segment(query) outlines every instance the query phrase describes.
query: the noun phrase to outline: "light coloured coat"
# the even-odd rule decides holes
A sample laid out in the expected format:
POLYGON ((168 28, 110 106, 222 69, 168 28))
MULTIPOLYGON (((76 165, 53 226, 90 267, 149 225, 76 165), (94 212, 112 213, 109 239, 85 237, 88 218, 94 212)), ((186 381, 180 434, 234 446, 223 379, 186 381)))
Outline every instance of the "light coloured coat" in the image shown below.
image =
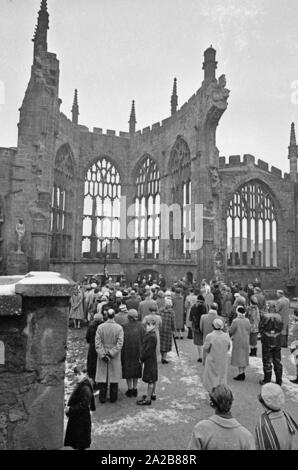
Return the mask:
POLYGON ((249 344, 249 340, 251 329, 251 325, 249 319, 244 317, 245 318, 238 318, 234 319, 230 328, 229 333, 232 339, 233 345, 232 352, 231 365, 237 367, 247 367, 249 363, 249 351, 250 349, 249 344))
POLYGON ((228 352, 230 348, 230 340, 229 335, 221 330, 214 330, 213 332, 207 335, 203 347, 204 353, 206 354, 206 358, 203 379, 203 385, 209 393, 212 389, 212 388, 220 384, 227 384, 228 358, 228 352))
POLYGON ((118 383, 122 377, 121 352, 124 340, 123 327, 116 323, 114 319, 108 319, 107 321, 99 326, 96 333, 95 344, 96 351, 98 355, 97 366, 95 381, 99 383, 106 383, 108 378, 109 383, 118 383), (112 358, 108 364, 102 359, 109 351, 112 358))
POLYGON ((290 306, 290 302, 284 295, 277 300, 276 305, 276 312, 279 313, 282 319, 283 323, 283 329, 281 333, 282 335, 286 335, 288 332, 289 316, 290 310, 289 312, 290 306))

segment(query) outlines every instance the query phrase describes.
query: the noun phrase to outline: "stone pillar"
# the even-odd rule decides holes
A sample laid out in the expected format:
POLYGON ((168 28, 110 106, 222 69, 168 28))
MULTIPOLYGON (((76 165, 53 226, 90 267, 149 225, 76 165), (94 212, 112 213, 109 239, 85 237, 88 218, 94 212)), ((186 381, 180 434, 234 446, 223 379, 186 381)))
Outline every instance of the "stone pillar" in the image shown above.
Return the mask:
MULTIPOLYGON (((69 298, 74 283, 57 273, 29 273, 16 284, 0 285, 0 450, 50 449, 60 449, 63 445, 64 405, 64 381, 68 323, 69 298)), ((0 284, 5 283, 5 278, 0 278, 0 284)))

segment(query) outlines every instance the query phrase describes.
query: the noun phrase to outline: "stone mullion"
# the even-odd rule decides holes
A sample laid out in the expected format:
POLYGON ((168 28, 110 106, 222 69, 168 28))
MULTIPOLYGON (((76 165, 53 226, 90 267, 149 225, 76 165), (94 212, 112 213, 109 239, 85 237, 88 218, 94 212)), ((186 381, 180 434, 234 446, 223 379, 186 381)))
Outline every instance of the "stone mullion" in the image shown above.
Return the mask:
POLYGON ((234 197, 232 205, 232 218, 231 216, 232 222, 232 266, 236 265, 235 264, 235 197, 234 197))

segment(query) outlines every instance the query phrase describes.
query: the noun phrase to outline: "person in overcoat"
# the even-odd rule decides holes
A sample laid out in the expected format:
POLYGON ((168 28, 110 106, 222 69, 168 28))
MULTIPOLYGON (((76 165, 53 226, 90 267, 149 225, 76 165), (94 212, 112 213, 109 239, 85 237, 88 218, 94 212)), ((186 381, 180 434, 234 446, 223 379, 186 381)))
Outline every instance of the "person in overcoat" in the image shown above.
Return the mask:
POLYGON ((220 384, 227 384, 228 358, 228 352, 230 348, 230 339, 228 334, 223 331, 224 325, 223 321, 218 316, 212 322, 213 331, 206 336, 203 347, 206 358, 203 379, 203 384, 207 391, 211 392, 213 388, 220 384))
POLYGON ((103 317, 101 313, 97 313, 94 317, 93 321, 89 325, 87 329, 86 336, 86 340, 89 346, 87 356, 87 372, 88 376, 92 379, 94 390, 96 387, 95 380, 97 364, 97 354, 95 346, 95 338, 97 329, 99 325, 103 323, 103 317))
POLYGON ((227 319, 229 319, 230 318, 233 306, 233 295, 231 291, 231 288, 227 286, 223 295, 222 304, 222 316, 227 319))
POLYGON ((165 297, 165 307, 160 310, 160 314, 161 316, 162 322, 160 330, 160 350, 162 359, 160 360, 164 364, 168 364, 167 357, 167 352, 170 352, 172 349, 172 340, 173 334, 176 329, 175 319, 175 315, 172 307, 173 303, 170 297, 165 297))
POLYGON ((245 379, 245 370, 249 363, 249 342, 251 329, 251 325, 249 319, 245 317, 246 309, 242 306, 238 306, 236 312, 238 317, 234 319, 231 326, 229 330, 229 334, 232 339, 233 344, 232 351, 231 366, 238 367, 239 373, 233 380, 244 381, 245 379))
POLYGON ((251 350, 249 355, 253 357, 257 357, 257 343, 259 328, 260 316, 260 312, 258 306, 258 301, 257 299, 254 295, 250 297, 250 303, 248 307, 247 308, 247 317, 249 320, 251 325, 250 340, 250 346, 251 350))
POLYGON ((198 362, 202 363, 203 357, 203 334, 200 328, 200 321, 202 316, 207 314, 207 310, 204 298, 201 294, 197 296, 197 301, 196 305, 192 306, 190 313, 189 319, 192 323, 193 335, 193 340, 195 346, 196 344, 198 351, 198 362))
POLYGON ((64 447, 71 447, 77 450, 84 450, 90 448, 91 442, 91 417, 90 410, 95 412, 95 404, 91 382, 84 372, 82 372, 75 368, 74 370, 77 383, 68 401, 67 407, 65 408, 65 412, 68 419, 64 443, 64 447))
POLYGON ((159 313, 158 307, 154 304, 150 309, 150 314, 144 317, 143 322, 142 322, 145 328, 146 323, 150 322, 152 319, 155 323, 155 331, 157 339, 157 345, 156 349, 157 359, 158 361, 160 358, 160 331, 162 323, 162 319, 159 313))
POLYGON ((194 292, 194 288, 190 288, 190 293, 186 296, 185 300, 186 320, 186 326, 188 329, 188 339, 193 339, 192 330, 192 322, 190 319, 190 313, 191 309, 197 302, 197 296, 194 292))
POLYGON ((155 321, 152 319, 148 320, 145 326, 145 333, 143 337, 140 360, 143 365, 143 371, 142 378, 143 382, 148 383, 147 394, 148 395, 144 395, 141 400, 136 401, 138 405, 151 405, 151 400, 156 400, 156 385, 158 378, 158 369, 156 351, 157 340, 155 330, 155 321))
POLYGON ((121 354, 121 350, 123 346, 124 337, 123 328, 115 322, 115 311, 111 309, 108 312, 108 317, 107 321, 99 326, 96 333, 95 341, 95 345, 98 356, 95 381, 99 383, 99 399, 101 403, 105 403, 108 383, 110 383, 110 400, 113 404, 118 398, 118 384, 122 377, 121 354))
POLYGON ((73 294, 70 300, 70 309, 69 318, 74 320, 74 328, 76 328, 80 329, 81 325, 80 325, 82 320, 84 320, 83 296, 83 294, 78 285, 75 289, 73 294))
POLYGON ((184 300, 183 296, 181 292, 181 288, 176 288, 173 297, 173 308, 175 315, 175 319, 177 335, 177 339, 183 339, 184 323, 184 300))
POLYGON ((142 341, 144 333, 144 327, 138 320, 138 312, 134 309, 128 310, 128 323, 123 326, 124 336, 124 343, 121 352, 122 372, 122 376, 127 382, 128 389, 126 393, 126 397, 137 397, 138 391, 137 389, 138 379, 142 377, 142 369, 140 361, 141 349, 142 341))

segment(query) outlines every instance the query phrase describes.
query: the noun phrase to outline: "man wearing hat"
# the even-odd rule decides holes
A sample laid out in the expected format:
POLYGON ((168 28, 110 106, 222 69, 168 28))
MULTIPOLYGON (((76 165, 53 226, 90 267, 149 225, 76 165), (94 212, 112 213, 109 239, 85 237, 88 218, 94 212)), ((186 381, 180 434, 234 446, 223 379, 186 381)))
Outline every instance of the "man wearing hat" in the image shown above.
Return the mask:
POLYGON ((266 411, 260 416, 256 429, 256 442, 258 450, 291 450, 292 448, 293 435, 298 431, 298 427, 295 421, 289 414, 282 410, 285 400, 283 391, 279 385, 271 383, 268 383, 262 386, 258 399, 266 411))
POLYGON ((228 352, 230 348, 230 339, 228 334, 223 331, 224 327, 224 321, 218 316, 214 318, 212 323, 213 331, 206 336, 203 347, 204 352, 206 356, 205 366, 203 378, 203 385, 209 393, 213 388, 220 384, 227 384, 228 356, 228 352))
POLYGON ((278 313, 269 311, 264 313, 261 317, 259 325, 259 331, 261 335, 262 351, 262 358, 264 374, 264 379, 259 383, 262 385, 271 381, 272 371, 272 362, 276 378, 276 383, 281 386, 282 380, 283 367, 281 361, 281 333, 283 329, 283 324, 281 316, 278 313))
POLYGON ((137 310, 138 312, 139 305, 141 301, 141 300, 140 296, 138 296, 135 290, 131 290, 130 295, 127 299, 126 301, 127 309, 130 310, 137 310))
POLYGON ((119 314, 118 312, 115 316, 115 322, 122 326, 122 327, 128 323, 128 310, 126 305, 125 304, 121 304, 119 307, 119 314))

